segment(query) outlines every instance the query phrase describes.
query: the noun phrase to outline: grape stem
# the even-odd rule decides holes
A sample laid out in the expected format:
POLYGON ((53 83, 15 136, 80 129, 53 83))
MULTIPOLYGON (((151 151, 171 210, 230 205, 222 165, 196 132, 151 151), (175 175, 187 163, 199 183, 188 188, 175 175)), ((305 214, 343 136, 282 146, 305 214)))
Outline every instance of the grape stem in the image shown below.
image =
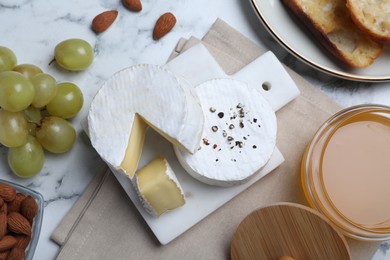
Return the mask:
POLYGON ((50 66, 52 63, 56 61, 56 59, 54 57, 49 63, 48 65, 50 66))
POLYGON ((28 123, 32 123, 36 125, 39 125, 41 122, 42 120, 43 119, 39 120, 39 122, 26 118, 26 120, 28 123))

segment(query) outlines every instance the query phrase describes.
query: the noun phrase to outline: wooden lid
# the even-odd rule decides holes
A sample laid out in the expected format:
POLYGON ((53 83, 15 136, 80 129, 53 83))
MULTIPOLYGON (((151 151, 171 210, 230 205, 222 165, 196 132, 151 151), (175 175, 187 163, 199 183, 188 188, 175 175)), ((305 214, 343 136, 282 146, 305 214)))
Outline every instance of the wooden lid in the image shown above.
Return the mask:
POLYGON ((296 260, 301 259, 325 259, 342 260, 351 259, 350 253, 345 239, 330 223, 327 219, 312 209, 298 204, 290 203, 281 203, 258 209, 250 214, 241 222, 233 236, 231 247, 231 259, 268 259, 277 260, 284 256, 289 256, 296 260))

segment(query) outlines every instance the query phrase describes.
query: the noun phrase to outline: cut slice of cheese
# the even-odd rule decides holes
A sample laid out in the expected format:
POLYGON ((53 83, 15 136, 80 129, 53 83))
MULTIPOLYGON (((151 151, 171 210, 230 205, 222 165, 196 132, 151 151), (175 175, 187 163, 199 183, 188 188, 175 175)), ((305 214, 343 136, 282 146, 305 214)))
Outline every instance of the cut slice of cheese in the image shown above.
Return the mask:
POLYGON ((185 203, 185 199, 183 191, 172 169, 164 157, 158 157, 136 172, 133 182, 135 188, 146 211, 153 216, 159 216, 167 211, 175 209, 184 205, 185 203))
POLYGON ((241 184, 247 181, 263 168, 270 158, 275 148, 277 127, 275 113, 268 102, 259 91, 240 81, 229 79, 216 79, 203 83, 195 88, 200 100, 205 118, 205 122, 200 149, 195 154, 191 154, 178 147, 174 148, 179 161, 185 170, 196 179, 207 184, 219 186, 229 186, 241 184))
POLYGON ((88 116, 89 135, 93 146, 99 154, 112 168, 133 178, 142 150, 146 129, 150 126, 175 145, 192 154, 199 148, 204 119, 201 107, 194 89, 185 81, 162 67, 155 65, 137 65, 118 72, 106 81, 92 101, 88 116))

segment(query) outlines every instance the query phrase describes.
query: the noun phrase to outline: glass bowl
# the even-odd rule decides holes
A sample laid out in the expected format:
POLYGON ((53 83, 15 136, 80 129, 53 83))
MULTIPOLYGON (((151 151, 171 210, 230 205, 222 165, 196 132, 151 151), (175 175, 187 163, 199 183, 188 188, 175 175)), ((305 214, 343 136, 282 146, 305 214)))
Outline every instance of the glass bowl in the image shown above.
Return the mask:
POLYGON ((29 195, 33 197, 36 201, 38 205, 38 212, 34 219, 32 227, 31 240, 25 252, 25 259, 28 260, 34 259, 33 258, 38 241, 41 229, 43 216, 44 200, 43 196, 39 193, 33 190, 12 182, 0 179, 0 183, 8 184, 9 185, 13 187, 16 191, 17 192, 22 193, 27 196, 29 195))
MULTIPOLYGON (((346 131, 346 126, 351 127, 355 127, 357 123, 367 124, 367 129, 373 125, 383 123, 386 134, 383 134, 384 138, 384 142, 389 144, 388 153, 390 149, 390 107, 381 105, 371 104, 365 104, 351 107, 343 110, 330 117, 317 131, 308 145, 303 155, 301 166, 301 180, 304 193, 311 207, 317 210, 324 215, 339 228, 342 233, 347 236, 355 239, 367 241, 384 241, 390 239, 390 219, 378 224, 369 226, 364 221, 358 222, 352 217, 350 208, 359 208, 363 220, 364 214, 372 214, 370 210, 364 208, 372 200, 386 197, 379 192, 377 192, 380 188, 370 187, 370 182, 365 183, 362 181, 360 185, 366 185, 361 192, 353 188, 362 180, 370 180, 371 177, 374 183, 380 183, 381 180, 374 179, 376 168, 372 167, 375 160, 375 156, 362 158, 361 163, 374 170, 368 171, 366 175, 362 177, 355 172, 349 171, 348 165, 352 160, 346 159, 345 163, 341 160, 349 157, 345 152, 330 157, 330 147, 340 149, 332 151, 346 151, 342 145, 346 145, 342 138, 351 138, 352 134, 341 136, 341 131, 346 131), (337 185, 339 193, 343 195, 341 198, 336 198, 333 193, 334 189, 332 186, 337 185), (338 201, 349 201, 350 198, 355 203, 342 205, 338 201), (328 181, 332 173, 333 185, 328 181), (356 194, 358 193, 362 195, 355 198, 351 194, 356 194), (346 171, 353 175, 347 177, 346 171), (341 165, 342 167, 334 167, 334 165, 341 165), (363 196, 364 200, 360 200, 363 196), (365 202, 366 197, 368 202, 365 202)), ((371 154, 376 154, 379 150, 379 146, 375 146, 372 142, 367 142, 368 146, 362 146, 361 154, 367 151, 375 151, 371 154)), ((367 136, 360 136, 360 131, 352 141, 352 145, 356 139, 356 143, 363 143, 367 136)), ((388 180, 390 176, 390 172, 383 168, 381 164, 377 164, 380 172, 386 172, 385 179, 388 180)), ((352 165, 351 169, 361 162, 354 159, 356 165, 352 165)), ((382 205, 383 209, 388 208, 387 203, 382 205)), ((389 214, 384 209, 382 214, 389 214)), ((356 148, 350 153, 354 155, 356 148)), ((381 209, 378 205, 379 213, 381 209)), ((379 130, 378 135, 382 134, 379 130)), ((372 201, 373 204, 378 201, 372 201)))

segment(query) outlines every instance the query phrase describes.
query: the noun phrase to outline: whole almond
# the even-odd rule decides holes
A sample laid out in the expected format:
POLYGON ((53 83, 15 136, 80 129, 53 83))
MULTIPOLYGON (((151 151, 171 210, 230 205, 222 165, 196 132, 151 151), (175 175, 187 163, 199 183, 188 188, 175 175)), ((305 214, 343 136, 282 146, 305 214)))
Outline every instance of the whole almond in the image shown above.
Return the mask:
POLYGON ((31 237, 30 236, 22 235, 16 235, 14 236, 17 241, 15 245, 13 246, 19 248, 20 248, 24 250, 26 249, 29 244, 31 240, 31 237))
POLYGON ((1 183, 0 184, 0 197, 4 199, 4 201, 9 202, 13 200, 15 198, 16 194, 16 190, 11 186, 7 184, 1 183))
POLYGON ((168 12, 160 16, 155 25, 153 32, 153 38, 154 40, 158 40, 164 36, 170 31, 172 30, 176 23, 176 18, 172 13, 168 12))
POLYGON ((32 196, 28 195, 21 203, 20 208, 20 213, 32 224, 34 217, 37 215, 38 211, 38 205, 34 198, 32 196))
POLYGON ((1 208, 4 204, 4 201, 2 197, 0 197, 0 206, 1 208))
POLYGON ((4 212, 7 216, 8 212, 8 205, 9 204, 5 203, 0 207, 0 212, 4 212))
POLYGON ((6 260, 10 251, 11 250, 7 250, 7 251, 0 252, 0 260, 6 260))
POLYGON ((20 206, 22 202, 26 197, 25 195, 21 193, 17 193, 15 197, 15 199, 8 203, 8 212, 12 212, 14 211, 19 212, 20 208, 20 206))
POLYGON ((92 26, 93 30, 97 33, 99 33, 103 32, 109 28, 115 20, 118 14, 118 11, 114 10, 109 10, 111 11, 106 11, 98 15, 94 18, 92 22, 92 26))
POLYGON ((5 251, 6 251, 11 248, 15 245, 17 241, 16 240, 13 236, 7 236, 3 237, 0 241, 0 252, 5 251))
POLYGON ((7 260, 24 260, 25 258, 25 250, 22 250, 24 249, 14 247, 13 249, 12 247, 12 249, 7 257, 7 260))
POLYGON ((138 12, 142 10, 142 4, 140 0, 123 0, 123 3, 125 6, 126 7, 132 11, 138 12))
POLYGON ((30 236, 31 234, 31 227, 30 223, 24 216, 17 212, 10 212, 7 217, 7 225, 9 230, 17 234, 22 234, 30 236))
POLYGON ((7 216, 6 212, 0 212, 0 239, 1 239, 6 235, 7 231, 7 216))

